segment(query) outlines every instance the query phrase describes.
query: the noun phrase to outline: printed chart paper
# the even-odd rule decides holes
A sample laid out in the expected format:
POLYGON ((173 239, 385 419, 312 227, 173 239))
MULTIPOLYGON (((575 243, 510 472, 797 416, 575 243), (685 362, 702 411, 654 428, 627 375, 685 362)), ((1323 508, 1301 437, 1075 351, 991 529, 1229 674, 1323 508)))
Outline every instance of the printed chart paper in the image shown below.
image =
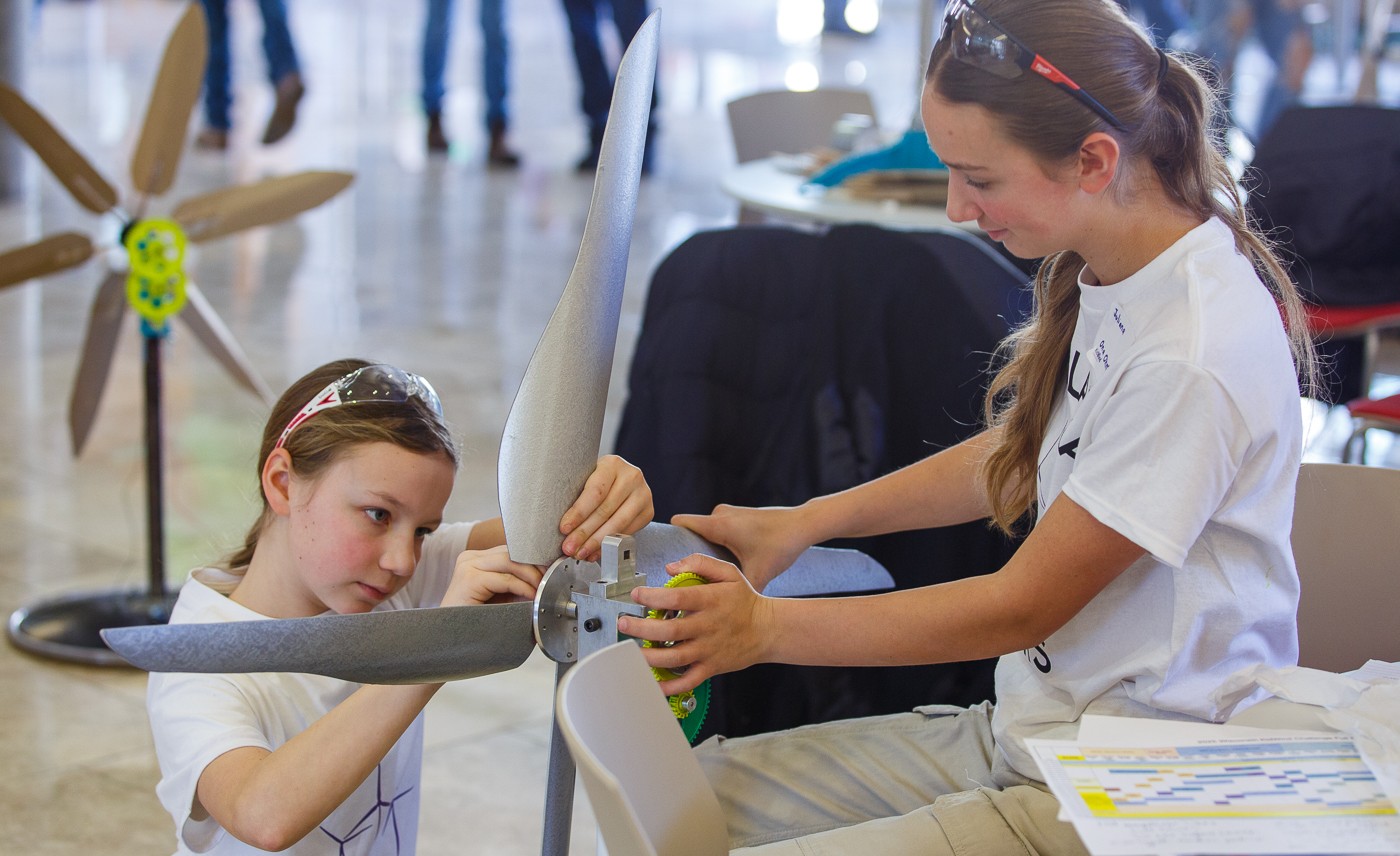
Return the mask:
POLYGON ((1097 856, 1135 856, 1139 854, 1259 854, 1400 852, 1400 816, 1349 737, 1315 734, 1296 737, 1188 741, 1166 747, 1094 747, 1078 741, 1027 741, 1050 786, 1091 853, 1097 856))

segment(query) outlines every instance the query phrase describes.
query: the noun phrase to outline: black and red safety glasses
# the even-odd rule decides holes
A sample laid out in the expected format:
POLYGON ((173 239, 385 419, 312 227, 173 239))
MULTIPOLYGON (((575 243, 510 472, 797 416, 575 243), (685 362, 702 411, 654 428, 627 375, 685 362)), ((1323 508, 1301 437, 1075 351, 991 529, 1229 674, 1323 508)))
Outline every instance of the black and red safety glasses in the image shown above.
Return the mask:
POLYGON ((1005 79, 1015 79, 1027 71, 1033 72, 1063 90, 1092 110, 1115 128, 1126 131, 1126 126, 1113 113, 1047 60, 1010 34, 1005 28, 975 6, 971 0, 954 0, 949 5, 944 24, 944 37, 948 38, 953 58, 1005 79))

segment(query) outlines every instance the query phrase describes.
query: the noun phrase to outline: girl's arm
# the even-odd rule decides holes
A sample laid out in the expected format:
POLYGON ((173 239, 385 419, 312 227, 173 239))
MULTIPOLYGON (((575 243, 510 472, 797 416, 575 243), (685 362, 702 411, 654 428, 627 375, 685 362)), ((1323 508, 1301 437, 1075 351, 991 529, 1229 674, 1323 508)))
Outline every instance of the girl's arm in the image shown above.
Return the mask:
POLYGON ((1063 494, 1054 502, 1010 561, 995 573, 912 590, 862 597, 798 599, 760 597, 733 565, 696 555, 672 565, 671 573, 696 572, 710 580, 709 585, 674 588, 644 588, 633 591, 634 600, 652 609, 684 611, 680 618, 649 620, 625 617, 618 622, 622 633, 675 645, 644 650, 650 666, 666 668, 689 666, 682 677, 661 684, 668 695, 692 688, 710 676, 764 662, 822 665, 893 665, 950 662, 997 656, 1037 645, 1057 631, 1145 551, 1095 518, 1063 494))
MULTIPOLYGON (((231 834, 248 844, 270 851, 284 850, 313 830, 365 780, 443 684, 362 687, 299 734, 272 752, 259 747, 244 747, 224 753, 206 766, 197 784, 198 803, 231 834)), ((511 562, 503 546, 483 551, 467 550, 458 555, 443 606, 470 605, 531 597, 542 572, 534 566, 511 562)))
POLYGON ((299 734, 272 752, 258 747, 241 747, 219 756, 205 767, 196 786, 197 804, 191 817, 202 820, 201 808, 237 839, 265 851, 285 850, 310 833, 366 779, 443 684, 397 686, 370 685, 362 687, 299 734))
POLYGON ((673 522, 733 551, 746 576, 759 590, 791 564, 806 547, 838 537, 858 537, 962 523, 986 517, 991 510, 978 476, 979 467, 995 437, 995 428, 885 476, 838 493, 813 499, 795 508, 743 508, 720 505, 709 515, 675 515, 673 522))

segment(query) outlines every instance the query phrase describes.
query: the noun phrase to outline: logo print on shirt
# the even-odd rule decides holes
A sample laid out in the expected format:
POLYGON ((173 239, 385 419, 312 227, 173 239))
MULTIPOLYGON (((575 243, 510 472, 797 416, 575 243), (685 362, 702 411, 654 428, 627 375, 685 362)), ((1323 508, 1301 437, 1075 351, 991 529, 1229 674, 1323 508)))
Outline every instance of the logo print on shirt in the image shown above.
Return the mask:
POLYGON ((1045 643, 1042 643, 1031 649, 1027 649, 1023 652, 1027 658, 1041 673, 1046 674, 1050 673, 1052 667, 1050 659, 1045 649, 1045 643), (1036 652, 1033 657, 1032 651, 1036 652))
POLYGON ((382 789, 382 764, 376 767, 376 803, 354 825, 350 833, 344 838, 338 837, 324 826, 319 829, 339 845, 338 856, 346 856, 346 846, 356 838, 371 828, 370 819, 374 818, 373 826, 380 827, 375 837, 382 835, 388 827, 383 821, 386 813, 392 827, 394 839, 394 854, 401 853, 401 840, 396 811, 396 803, 413 790, 412 785, 389 800, 385 800, 382 789))
POLYGON ((1073 356, 1067 379, 1067 393, 1076 400, 1082 400, 1087 394, 1089 390, 1090 378, 1087 368, 1081 385, 1076 389, 1076 376, 1081 354, 1076 348, 1073 356))

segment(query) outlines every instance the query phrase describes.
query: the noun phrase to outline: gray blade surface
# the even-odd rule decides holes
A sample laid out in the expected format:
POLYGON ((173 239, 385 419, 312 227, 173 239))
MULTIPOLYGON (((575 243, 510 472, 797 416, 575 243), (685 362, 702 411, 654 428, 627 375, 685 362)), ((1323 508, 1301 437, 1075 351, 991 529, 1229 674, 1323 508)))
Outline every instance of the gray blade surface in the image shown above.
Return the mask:
MULTIPOLYGON (((866 554, 854 550, 814 547, 807 550, 784 572, 771 581, 764 591, 767 596, 789 597, 879 591, 894 588, 894 579, 881 564, 866 554)), ((665 564, 695 553, 700 553, 733 562, 734 556, 723 547, 714 544, 685 528, 662 523, 652 523, 634 535, 639 571, 644 572, 649 586, 663 586, 669 578, 665 564)))
POLYGON ((148 671, 215 673, 292 672, 316 674, 362 683, 393 684, 425 683, 470 678, 512 669, 522 664, 535 647, 531 628, 533 603, 517 603, 385 611, 355 615, 331 615, 308 618, 199 624, 156 625, 105 629, 100 632, 108 646, 135 666, 148 671))
POLYGON ((585 228, 576 265, 531 359, 506 422, 498 466, 499 499, 510 557, 515 561, 547 566, 561 555, 559 521, 578 496, 597 459, 615 345, 657 57, 659 12, 653 12, 632 40, 620 64, 585 228))
POLYGON ((186 282, 186 303, 178 317, 186 323, 208 352, 218 360, 238 383, 259 397, 270 406, 275 402, 276 398, 260 377, 230 331, 202 293, 193 282, 186 282))
POLYGON ((69 412, 70 434, 74 455, 80 454, 87 440, 103 394, 128 304, 126 297, 126 275, 122 273, 111 273, 102 282, 92 303, 77 374, 71 394, 69 412))

